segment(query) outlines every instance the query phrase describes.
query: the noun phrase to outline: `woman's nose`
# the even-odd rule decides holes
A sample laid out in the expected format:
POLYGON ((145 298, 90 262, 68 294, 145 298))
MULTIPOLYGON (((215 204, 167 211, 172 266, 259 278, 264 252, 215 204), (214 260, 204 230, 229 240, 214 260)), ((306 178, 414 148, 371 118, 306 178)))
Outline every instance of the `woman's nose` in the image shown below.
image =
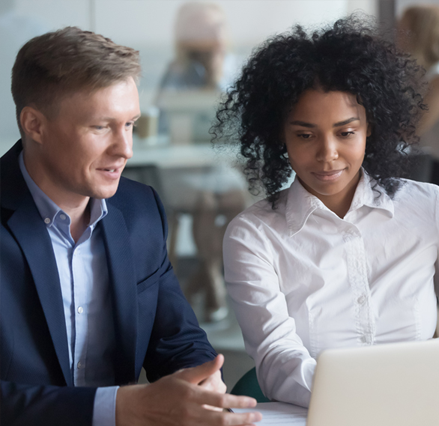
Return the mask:
POLYGON ((330 162, 336 160, 338 157, 338 151, 337 142, 331 137, 324 137, 321 141, 317 153, 317 160, 323 162, 330 162))

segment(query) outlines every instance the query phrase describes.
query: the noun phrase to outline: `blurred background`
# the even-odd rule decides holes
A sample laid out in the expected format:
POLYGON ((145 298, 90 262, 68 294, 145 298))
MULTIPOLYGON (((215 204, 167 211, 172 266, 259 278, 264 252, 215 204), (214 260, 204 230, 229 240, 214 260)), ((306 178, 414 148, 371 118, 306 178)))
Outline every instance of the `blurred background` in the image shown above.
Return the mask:
MULTIPOLYGON (((25 42, 34 36, 66 26, 74 26, 100 33, 118 43, 140 50, 143 73, 139 86, 142 116, 135 131, 133 158, 127 163, 126 176, 154 186, 163 200, 169 221, 168 250, 180 283, 216 350, 225 354, 224 378, 229 389, 254 363, 245 353, 240 330, 228 306, 222 272, 222 237, 229 221, 244 208, 262 197, 249 195, 234 150, 213 150, 210 144, 211 136, 208 131, 219 99, 230 86, 253 49, 270 36, 286 31, 298 22, 307 27, 320 26, 359 10, 376 17, 383 27, 390 29, 403 25, 405 31, 413 33, 426 26, 421 18, 402 17, 409 7, 424 5, 439 7, 439 0, 426 1, 404 0, 223 0, 190 2, 183 0, 0 0, 0 154, 5 153, 19 138, 14 106, 10 92, 10 74, 16 53, 25 42)), ((421 37, 416 49, 407 42, 405 47, 422 62, 421 47, 433 42, 431 58, 422 63, 430 74, 431 84, 438 86, 437 115, 431 114, 423 125, 439 145, 439 129, 435 129, 439 120, 439 72, 439 16, 435 22, 428 11, 433 36, 421 37)), ((426 162, 420 179, 429 181, 432 168, 439 156, 439 147, 425 148, 426 162)))

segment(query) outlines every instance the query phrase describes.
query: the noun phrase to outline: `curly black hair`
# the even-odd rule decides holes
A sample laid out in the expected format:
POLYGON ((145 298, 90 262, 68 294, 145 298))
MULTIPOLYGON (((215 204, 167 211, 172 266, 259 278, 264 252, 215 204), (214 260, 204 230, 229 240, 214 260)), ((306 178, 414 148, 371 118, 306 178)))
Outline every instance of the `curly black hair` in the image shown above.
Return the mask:
POLYGON ((254 52, 217 110, 216 119, 211 129, 214 143, 237 143, 245 163, 244 171, 251 191, 257 193, 261 183, 274 209, 281 188, 291 175, 292 169, 286 154, 286 147, 282 135, 283 124, 287 113, 306 89, 319 88, 325 91, 339 91, 348 92, 355 95, 359 104, 365 107, 367 119, 372 131, 366 142, 366 149, 363 167, 386 191, 392 198, 400 185, 399 178, 408 176, 411 165, 409 146, 417 142, 416 125, 422 111, 427 108, 423 101, 422 93, 425 88, 423 77, 424 71, 409 55, 398 50, 392 42, 388 42, 368 17, 354 14, 345 19, 338 20, 333 26, 307 34, 301 26, 296 26, 291 32, 275 36, 267 41, 254 52))

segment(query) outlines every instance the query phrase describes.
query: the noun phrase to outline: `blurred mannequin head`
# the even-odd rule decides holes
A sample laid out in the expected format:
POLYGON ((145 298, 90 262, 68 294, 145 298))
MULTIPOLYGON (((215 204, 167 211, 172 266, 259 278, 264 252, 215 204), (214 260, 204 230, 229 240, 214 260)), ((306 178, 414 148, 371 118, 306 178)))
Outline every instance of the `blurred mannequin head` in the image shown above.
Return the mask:
POLYGON ((208 86, 215 86, 221 78, 223 62, 228 40, 227 35, 225 16, 221 8, 217 5, 213 3, 205 3, 191 2, 185 4, 179 9, 175 24, 175 37, 177 56, 177 60, 182 63, 193 62, 198 62, 205 68, 207 75, 206 82, 208 86))
POLYGON ((433 5, 424 5, 406 8, 398 24, 399 29, 408 34, 401 41, 402 46, 411 53, 418 61, 422 65, 427 69, 435 63, 439 61, 439 6, 433 5))

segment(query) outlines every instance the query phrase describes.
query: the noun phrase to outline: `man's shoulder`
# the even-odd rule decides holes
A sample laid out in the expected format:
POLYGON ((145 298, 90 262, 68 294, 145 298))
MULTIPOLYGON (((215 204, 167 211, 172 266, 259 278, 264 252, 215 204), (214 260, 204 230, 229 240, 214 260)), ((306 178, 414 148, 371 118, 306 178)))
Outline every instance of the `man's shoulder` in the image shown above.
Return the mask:
POLYGON ((152 189, 150 186, 127 178, 122 176, 120 179, 119 186, 116 192, 112 198, 117 197, 125 196, 126 197, 135 196, 139 196, 151 195, 153 194, 152 189))
POLYGON ((15 173, 19 170, 18 159, 19 155, 23 148, 22 145, 21 140, 19 140, 5 153, 0 157, 2 183, 10 175, 15 173))
POLYGON ((154 193, 153 188, 149 186, 122 176, 120 179, 119 185, 117 190, 113 197, 111 197, 112 201, 114 199, 131 197, 135 197, 135 198, 144 196, 148 197, 154 197, 154 193))
POLYGON ((156 191, 150 186, 141 183, 124 177, 121 177, 118 188, 114 196, 107 200, 108 203, 117 207, 123 211, 129 210, 134 212, 138 210, 145 212, 158 209, 161 210, 162 206, 156 191))
POLYGON ((19 167, 18 157, 23 148, 20 140, 9 149, 0 159, 0 198, 2 207, 14 208, 28 190, 19 167))

